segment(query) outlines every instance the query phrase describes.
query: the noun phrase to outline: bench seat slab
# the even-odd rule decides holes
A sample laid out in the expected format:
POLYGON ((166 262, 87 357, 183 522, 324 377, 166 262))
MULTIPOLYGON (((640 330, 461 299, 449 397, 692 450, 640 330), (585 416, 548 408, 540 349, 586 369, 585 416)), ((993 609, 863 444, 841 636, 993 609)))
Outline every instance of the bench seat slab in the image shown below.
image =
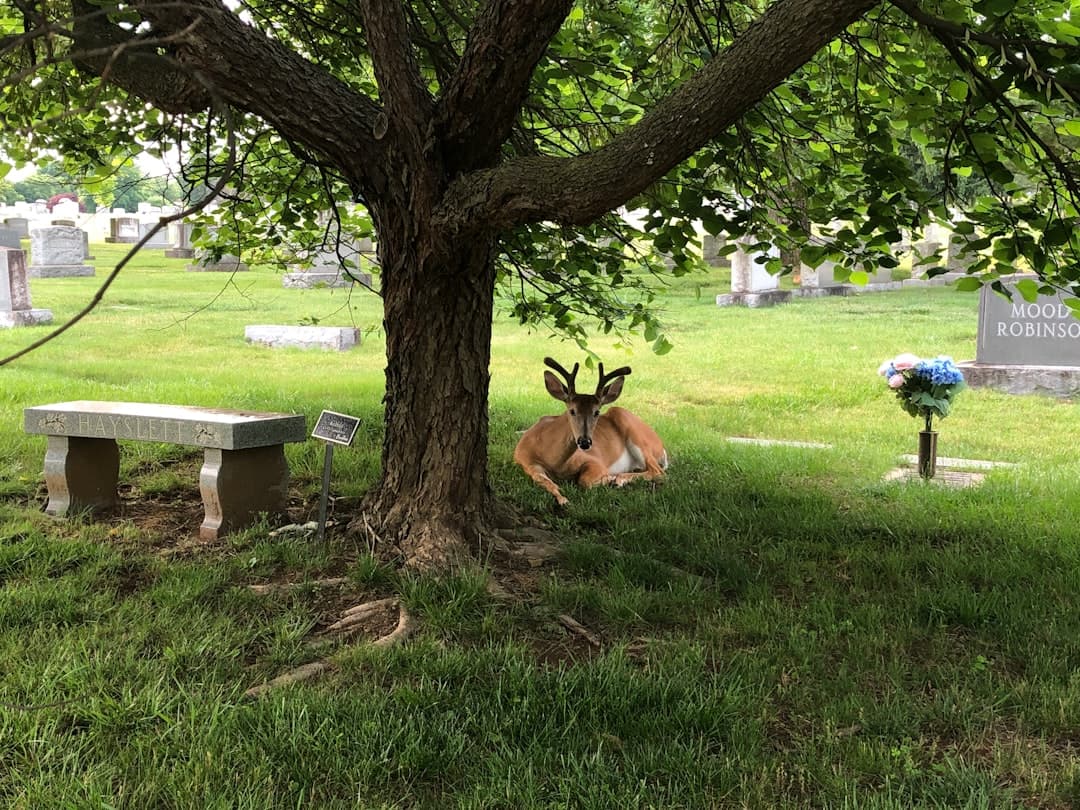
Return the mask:
POLYGON ((172 443, 207 448, 235 450, 306 440, 305 417, 298 414, 269 413, 133 402, 73 401, 27 408, 24 412, 25 433, 172 443))

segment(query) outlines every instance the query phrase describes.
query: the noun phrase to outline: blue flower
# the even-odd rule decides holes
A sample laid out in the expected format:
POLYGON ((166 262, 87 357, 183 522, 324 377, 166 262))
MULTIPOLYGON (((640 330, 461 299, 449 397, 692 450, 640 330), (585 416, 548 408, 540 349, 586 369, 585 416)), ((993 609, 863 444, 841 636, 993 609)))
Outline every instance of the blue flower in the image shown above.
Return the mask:
POLYGON ((916 366, 915 370, 918 375, 930 380, 933 385, 953 385, 963 382, 963 374, 955 365, 950 357, 942 356, 929 360, 924 360, 916 366))

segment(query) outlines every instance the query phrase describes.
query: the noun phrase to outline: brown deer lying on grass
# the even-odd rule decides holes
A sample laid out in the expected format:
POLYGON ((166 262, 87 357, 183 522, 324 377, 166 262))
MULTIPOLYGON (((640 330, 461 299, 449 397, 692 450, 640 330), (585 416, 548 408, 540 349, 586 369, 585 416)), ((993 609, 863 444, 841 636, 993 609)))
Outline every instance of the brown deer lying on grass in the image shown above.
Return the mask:
POLYGON ((600 380, 594 394, 577 394, 575 384, 579 363, 569 373, 551 358, 545 358, 544 363, 564 377, 562 382, 548 370, 544 372, 545 385, 550 395, 566 404, 566 411, 561 415, 543 417, 522 436, 515 449, 514 459, 537 484, 552 494, 560 506, 568 503, 555 481, 575 480, 585 489, 600 484, 622 486, 638 478, 649 480, 662 477, 668 465, 668 455, 657 433, 640 418, 624 408, 614 407, 601 414, 601 407, 614 402, 621 393, 625 378, 632 370, 625 366, 607 374, 599 365, 600 380))

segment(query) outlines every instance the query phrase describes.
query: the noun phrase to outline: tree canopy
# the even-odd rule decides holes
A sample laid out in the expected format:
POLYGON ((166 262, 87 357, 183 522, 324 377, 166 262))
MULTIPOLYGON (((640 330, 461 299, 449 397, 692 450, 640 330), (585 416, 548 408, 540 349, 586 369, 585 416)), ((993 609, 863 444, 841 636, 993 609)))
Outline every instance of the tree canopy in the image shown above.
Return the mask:
POLYGON ((1035 270, 1046 283, 1080 291, 1076 148, 1080 140, 1080 32, 1070 0, 776 0, 772 2, 580 0, 373 0, 302 3, 285 0, 134 0, 0 0, 0 55, 5 84, 0 100, 0 147, 16 161, 30 161, 53 149, 91 176, 133 152, 179 153, 189 187, 228 183, 229 238, 264 247, 345 232, 378 237, 388 354, 383 483, 368 501, 386 536, 401 541, 407 557, 444 558, 434 547, 460 544, 487 516, 486 402, 492 290, 504 291, 522 322, 546 321, 583 344, 593 318, 606 330, 640 327, 658 352, 669 347, 651 310, 644 271, 684 273, 694 269, 697 222, 709 232, 797 248, 808 264, 832 259, 851 272, 896 265, 896 245, 934 220, 951 223, 986 281, 1021 268, 1035 270), (429 403, 447 397, 461 406, 452 419, 429 403), (924 161, 940 169, 928 178, 924 161))

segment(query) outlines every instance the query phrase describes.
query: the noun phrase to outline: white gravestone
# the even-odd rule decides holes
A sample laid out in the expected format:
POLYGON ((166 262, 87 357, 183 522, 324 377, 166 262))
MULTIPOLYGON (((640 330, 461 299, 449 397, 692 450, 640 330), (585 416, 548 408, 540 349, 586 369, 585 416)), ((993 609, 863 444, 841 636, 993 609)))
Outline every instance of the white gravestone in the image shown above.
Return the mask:
POLYGON ((754 241, 745 237, 736 240, 737 247, 732 256, 731 285, 732 293, 727 295, 718 295, 716 301, 718 306, 740 305, 755 308, 767 306, 788 300, 792 292, 779 289, 779 277, 768 272, 764 262, 771 258, 779 258, 779 250, 771 245, 767 253, 751 253, 746 250, 754 241))
POLYGON ((45 309, 33 309, 26 271, 24 250, 0 247, 0 328, 9 328, 50 323, 53 318, 52 311, 45 309))
POLYGON ((14 230, 19 234, 20 238, 25 238, 29 236, 29 219, 25 217, 17 216, 15 217, 8 217, 5 221, 6 226, 14 230))
POLYGON ((138 217, 126 216, 114 216, 110 221, 110 235, 104 240, 108 243, 118 243, 131 244, 137 242, 140 236, 139 229, 140 223, 138 217))
POLYGON ((35 229, 31 231, 31 253, 32 263, 28 269, 29 276, 38 278, 53 277, 78 277, 95 275, 95 267, 83 264, 87 249, 83 231, 74 227, 60 226, 35 229))
POLYGON ((73 200, 64 198, 58 201, 53 205, 52 214, 54 217, 73 220, 77 220, 80 213, 80 207, 79 203, 73 200))
POLYGON ((818 297, 840 295, 846 295, 854 291, 853 287, 844 284, 836 279, 836 262, 825 260, 816 269, 803 264, 800 270, 800 282, 799 295, 803 297, 818 297))
MULTIPOLYGON (((193 262, 185 268, 190 272, 245 272, 249 269, 239 256, 229 253, 224 253, 215 262, 212 252, 203 248, 194 248, 193 262)), ((217 229, 213 227, 210 231, 210 236, 216 236, 217 229)))
POLYGON ((288 326, 268 325, 250 325, 245 328, 245 337, 248 342, 260 344, 273 348, 299 348, 306 349, 315 348, 324 350, 345 351, 360 344, 360 331, 353 327, 288 326))
POLYGON ((731 268, 731 263, 729 254, 720 255, 720 250, 726 246, 726 240, 722 237, 707 234, 703 237, 702 246, 702 256, 705 263, 710 266, 716 267, 731 268))
POLYGON ((193 226, 189 223, 178 221, 168 224, 168 238, 169 246, 165 251, 165 257, 172 258, 190 259, 194 256, 194 252, 191 241, 192 230, 193 226))
MULTIPOLYGON (((143 248, 152 248, 165 249, 169 247, 167 227, 163 227, 154 233, 153 237, 143 245, 143 248)), ((140 240, 156 226, 156 223, 140 223, 139 228, 139 236, 140 240)))
POLYGON ((224 254, 215 262, 211 254, 206 250, 195 249, 193 256, 194 262, 185 268, 190 272, 244 272, 250 268, 238 257, 232 254, 224 254))
POLYGON ((370 288, 372 283, 372 275, 362 271, 365 253, 371 255, 371 241, 366 239, 359 242, 343 242, 338 249, 322 249, 298 254, 296 258, 301 263, 289 266, 294 270, 282 277, 283 288, 339 287, 346 287, 358 283, 370 288))

